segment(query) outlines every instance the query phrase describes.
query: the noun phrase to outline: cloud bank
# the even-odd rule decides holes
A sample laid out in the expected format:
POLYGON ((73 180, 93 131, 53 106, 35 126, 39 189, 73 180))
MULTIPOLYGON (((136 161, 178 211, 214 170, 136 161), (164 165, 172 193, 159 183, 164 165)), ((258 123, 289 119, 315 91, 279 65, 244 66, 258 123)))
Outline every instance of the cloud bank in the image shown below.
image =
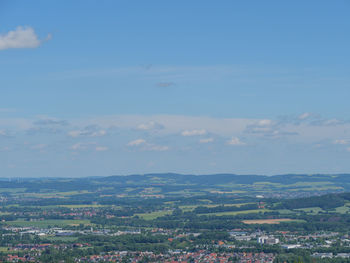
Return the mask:
POLYGON ((47 35, 46 39, 44 40, 40 40, 32 27, 26 26, 18 26, 16 29, 0 35, 0 50, 12 49, 25 48, 36 48, 40 46, 40 45, 43 41, 51 39, 51 34, 47 35))
POLYGON ((25 171, 29 163, 33 169, 43 165, 43 157, 48 166, 55 164, 62 171, 69 171, 71 167, 90 167, 84 172, 91 174, 95 168, 103 168, 107 174, 116 171, 136 172, 175 171, 190 172, 195 170, 207 172, 237 172, 252 173, 257 171, 272 174, 281 171, 287 172, 314 171, 341 172, 349 168, 350 147, 350 121, 331 118, 329 119, 310 114, 297 115, 271 119, 233 118, 219 118, 203 116, 163 115, 123 115, 88 117, 75 119, 60 119, 48 117, 14 118, 9 114, 8 118, 0 116, 0 159, 4 165, 11 162, 25 171), (147 165, 153 163, 152 168, 147 165), (216 162, 216 166, 210 165, 216 162))

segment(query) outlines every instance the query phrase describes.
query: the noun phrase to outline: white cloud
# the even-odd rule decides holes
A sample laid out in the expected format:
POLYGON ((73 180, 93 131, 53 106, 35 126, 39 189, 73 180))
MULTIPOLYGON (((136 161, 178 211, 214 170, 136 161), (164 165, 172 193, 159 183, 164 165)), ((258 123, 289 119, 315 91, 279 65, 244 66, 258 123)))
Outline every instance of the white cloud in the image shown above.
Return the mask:
POLYGON ((131 141, 127 144, 127 145, 131 147, 141 147, 141 150, 152 151, 165 151, 169 150, 169 148, 168 146, 158 145, 150 143, 143 139, 139 139, 131 141))
POLYGON ((316 119, 309 124, 311 124, 317 126, 332 126, 343 125, 347 123, 347 121, 336 119, 316 119))
POLYGON ((102 136, 103 136, 107 134, 105 130, 98 130, 100 131, 92 132, 89 136, 93 137, 102 136))
POLYGON ((203 138, 205 139, 200 139, 199 142, 202 143, 210 143, 214 141, 214 139, 212 138, 203 138))
POLYGON ((0 130, 0 136, 8 136, 8 133, 4 130, 0 130))
POLYGON ((102 146, 98 146, 94 149, 97 151, 107 151, 108 149, 108 147, 102 146))
MULTIPOLYGON (((14 48, 37 48, 42 42, 42 40, 39 40, 33 28, 29 27, 25 27, 19 26, 15 29, 16 30, 10 31, 5 34, 0 35, 0 50, 2 50, 14 48)), ((51 35, 48 35, 46 39, 44 40, 48 40, 51 39, 51 35)))
POLYGON ((77 143, 71 146, 72 151, 73 150, 77 150, 86 149, 86 146, 85 145, 80 143, 77 143))
POLYGON ((239 138, 235 137, 231 138, 227 143, 229 145, 245 145, 245 143, 241 141, 240 140, 239 138))
POLYGON ((96 145, 96 142, 91 142, 87 143, 77 143, 71 146, 70 149, 75 150, 86 150, 89 146, 94 145, 96 145))
POLYGON ((65 126, 69 125, 68 121, 64 120, 60 120, 53 118, 42 118, 38 120, 37 120, 33 123, 34 125, 43 126, 65 126))
POLYGON ((273 122, 271 121, 273 120, 265 119, 261 119, 263 120, 259 120, 256 124, 258 126, 271 126, 273 122))
POLYGON ((182 136, 197 136, 206 134, 206 130, 202 129, 200 130, 186 130, 181 133, 182 136))
POLYGON ((73 131, 68 132, 68 135, 72 137, 77 137, 81 135, 81 131, 77 130, 73 130, 73 131))
POLYGON ((106 135, 107 133, 106 131, 102 129, 100 130, 96 129, 96 127, 94 126, 91 126, 87 127, 82 130, 73 130, 68 132, 68 135, 72 137, 86 136, 91 137, 98 137, 106 135))
POLYGON ((311 118, 311 114, 306 112, 298 116, 299 121, 300 120, 304 120, 309 118, 310 116, 311 118))
POLYGON ((149 144, 146 149, 152 151, 165 151, 169 150, 169 147, 168 146, 156 145, 149 144))
POLYGON ((144 144, 146 144, 146 141, 143 139, 135 139, 137 140, 130 141, 128 144, 128 146, 138 146, 144 144))
MULTIPOLYGON (((146 138, 142 133, 158 126, 159 123, 165 127, 155 133, 152 140, 157 143, 157 138, 167 139, 169 143, 164 143, 171 149, 177 145, 181 140, 182 136, 193 136, 197 143, 205 143, 205 139, 210 138, 226 138, 225 145, 231 137, 236 137, 241 139, 245 142, 252 141, 257 144, 273 140, 279 141, 283 140, 287 143, 316 144, 325 141, 339 145, 346 143, 342 139, 348 140, 350 147, 350 139, 344 136, 350 132, 350 122, 344 122, 338 125, 333 125, 315 126, 312 121, 316 118, 312 117, 305 121, 296 121, 297 116, 290 120, 258 119, 218 118, 200 116, 165 115, 116 115, 112 116, 101 116, 93 118, 75 119, 67 119, 66 121, 50 118, 20 118, 0 117, 0 138, 12 137, 16 140, 22 135, 35 137, 36 133, 28 133, 29 129, 38 128, 57 128, 59 132, 54 133, 50 133, 50 136, 61 136, 64 134, 73 138, 80 139, 70 144, 78 142, 84 142, 84 139, 93 138, 96 140, 102 137, 97 136, 110 135, 106 140, 120 140, 127 144, 130 140, 125 142, 125 138, 129 138, 130 134, 134 134, 134 139, 146 138)), ((139 147, 140 150, 146 150, 148 142, 144 141, 144 145, 139 147)), ((321 119, 328 123, 330 122, 335 123, 332 119, 321 119)), ((90 149, 95 150, 96 145, 90 149)))
MULTIPOLYGON (((229 136, 239 134, 245 130, 246 126, 255 123, 258 119, 245 119, 223 118, 216 118, 201 116, 168 115, 115 115, 113 116, 103 116, 91 119, 84 119, 80 121, 80 125, 84 124, 87 125, 91 123, 96 123, 100 128, 106 129, 113 127, 120 129, 136 129, 143 130, 152 128, 152 122, 160 124, 163 128, 158 130, 163 135, 172 134, 170 135, 179 134, 189 134, 194 130, 196 131, 202 129, 207 133, 211 133, 226 137, 229 136)), ((73 121, 69 120, 71 123, 75 123, 73 121)), ((155 129, 158 125, 154 125, 155 129)))
POLYGON ((0 137, 13 137, 15 133, 13 132, 15 131, 10 131, 6 129, 0 129, 0 137))
POLYGON ((149 121, 151 122, 141 124, 137 126, 137 129, 142 130, 159 130, 164 128, 164 126, 154 121, 149 121))
POLYGON ((338 144, 343 145, 349 144, 349 140, 342 139, 338 139, 334 141, 334 144, 338 144))

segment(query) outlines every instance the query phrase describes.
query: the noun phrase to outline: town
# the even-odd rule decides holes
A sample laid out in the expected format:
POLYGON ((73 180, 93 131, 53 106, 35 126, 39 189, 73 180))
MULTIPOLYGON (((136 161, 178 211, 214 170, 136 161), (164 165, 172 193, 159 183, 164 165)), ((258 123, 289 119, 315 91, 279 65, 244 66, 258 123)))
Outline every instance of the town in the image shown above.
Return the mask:
MULTIPOLYGON (((234 175, 216 178, 217 185, 206 186, 207 182, 188 176, 187 180, 194 181, 178 187, 173 181, 180 183, 182 179, 175 175, 158 175, 155 182, 143 175, 136 185, 125 177, 88 178, 67 180, 55 179, 48 180, 32 179, 25 181, 3 182, 1 190, 0 223, 1 238, 0 243, 0 259, 4 262, 175 262, 293 262, 299 259, 306 262, 344 262, 350 259, 350 195, 346 192, 349 183, 341 182, 343 191, 333 191, 333 187, 322 191, 312 188, 306 191, 302 187, 297 195, 292 195, 298 183, 293 182, 283 185, 266 184, 262 187, 257 187, 254 181, 239 183, 240 178, 234 175), (222 187, 222 181, 235 180, 234 184, 222 187), (279 195, 281 187, 286 188, 284 196, 279 195), (81 186, 80 180, 85 180, 85 187, 81 186), (36 191, 39 185, 42 191, 36 191), (158 182, 162 176, 163 183, 158 182)), ((327 180, 328 186, 336 177, 324 176, 321 180, 327 180)), ((310 184, 321 184, 319 174, 310 184)), ((258 177, 259 181, 272 179, 269 177, 258 177)), ((299 175, 294 181, 302 180, 299 175)), ((339 178, 335 182, 340 185, 339 178)))

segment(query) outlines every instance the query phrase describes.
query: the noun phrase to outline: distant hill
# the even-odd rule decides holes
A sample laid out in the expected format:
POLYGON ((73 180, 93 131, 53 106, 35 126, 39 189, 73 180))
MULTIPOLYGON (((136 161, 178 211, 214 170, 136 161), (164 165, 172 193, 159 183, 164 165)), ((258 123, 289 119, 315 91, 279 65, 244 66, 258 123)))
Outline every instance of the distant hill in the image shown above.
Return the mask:
POLYGON ((175 180, 177 182, 186 182, 204 184, 213 184, 233 182, 239 184, 252 184, 256 182, 265 182, 287 184, 291 184, 299 182, 333 182, 350 183, 350 174, 336 174, 332 175, 324 174, 314 174, 310 175, 306 174, 287 174, 270 176, 260 175, 248 175, 226 174, 218 174, 200 175, 184 174, 166 173, 164 174, 152 174, 136 175, 118 176, 118 175, 106 177, 102 177, 96 180, 103 181, 116 181, 135 180, 139 180, 144 181, 145 179, 150 181, 156 180, 155 178, 175 180))
POLYGON ((79 191, 84 190, 90 192, 100 191, 107 194, 124 193, 136 193, 150 187, 158 194, 170 194, 183 192, 200 194, 205 193, 220 194, 237 193, 251 195, 282 195, 287 198, 294 197, 298 197, 298 193, 310 193, 310 195, 317 195, 336 192, 343 192, 350 191, 350 174, 333 174, 335 175, 321 174, 308 175, 306 174, 288 174, 271 176, 255 175, 220 174, 202 175, 166 173, 154 174, 134 175, 99 177, 65 178, 4 178, 0 179, 0 194, 5 193, 14 188, 19 188, 26 192, 79 191))
POLYGON ((275 208, 282 209, 296 209, 312 207, 320 207, 320 208, 325 210, 340 207, 344 205, 350 201, 350 193, 332 193, 334 194, 330 194, 319 196, 315 196, 303 198, 289 199, 283 201, 275 208))

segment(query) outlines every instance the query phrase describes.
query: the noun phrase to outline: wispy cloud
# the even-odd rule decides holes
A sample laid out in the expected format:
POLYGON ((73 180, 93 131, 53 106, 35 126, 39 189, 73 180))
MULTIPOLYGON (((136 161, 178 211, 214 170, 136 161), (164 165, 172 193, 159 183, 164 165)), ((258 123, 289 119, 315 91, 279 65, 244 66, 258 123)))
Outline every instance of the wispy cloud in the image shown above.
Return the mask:
POLYGON ((172 86, 176 85, 175 84, 174 82, 159 82, 155 85, 158 87, 164 88, 172 86))
POLYGON ((307 112, 301 114, 297 116, 284 116, 280 117, 278 121, 276 121, 277 124, 281 126, 282 125, 290 124, 295 125, 304 125, 321 126, 323 127, 328 126, 336 126, 350 123, 350 121, 349 120, 345 120, 333 118, 328 119, 321 116, 317 114, 307 112))
POLYGON ((94 149, 97 151, 107 151, 109 148, 105 146, 98 146, 94 149))
POLYGON ((199 142, 204 144, 205 143, 210 143, 214 141, 214 139, 212 138, 203 138, 205 139, 200 139, 199 142))
POLYGON ((288 128, 291 129, 291 127, 286 128, 285 125, 271 120, 261 120, 257 121, 252 124, 247 125, 246 130, 245 128, 245 133, 251 135, 269 137, 271 138, 282 137, 293 135, 298 135, 298 132, 294 131, 288 130, 288 128))
POLYGON ((0 131, 0 136, 7 137, 11 137, 12 136, 9 131, 2 129, 0 131))
POLYGON ((194 136, 205 135, 207 133, 206 130, 202 129, 198 130, 186 130, 181 133, 182 136, 194 136))
POLYGON ((78 137, 82 136, 93 137, 98 137, 103 136, 107 134, 106 130, 102 129, 95 125, 89 125, 80 130, 73 130, 68 132, 68 135, 71 137, 78 137))
POLYGON ((241 141, 238 137, 232 137, 228 142, 227 140, 227 144, 230 145, 237 146, 241 145, 245 145, 245 143, 241 141))
POLYGON ((137 126, 137 129, 142 130, 160 130, 164 128, 165 127, 161 124, 154 121, 151 121, 146 123, 140 124, 137 126))
POLYGON ((86 149, 91 148, 91 146, 96 145, 96 142, 90 142, 84 143, 78 142, 80 143, 73 144, 70 148, 70 149, 75 151, 82 150, 88 150, 86 149))
POLYGON ((77 143, 73 145, 70 147, 70 149, 75 150, 77 150, 86 149, 86 145, 85 145, 81 143, 77 143))
MULTIPOLYGON (((308 112, 308 117, 299 118, 300 114, 283 118, 269 119, 218 118, 202 116, 165 115, 119 115, 63 120, 50 117, 30 118, 0 118, 0 137, 19 138, 26 136, 26 140, 33 143, 30 136, 37 136, 39 132, 44 136, 48 136, 45 140, 54 140, 66 143, 65 149, 78 142, 84 142, 89 139, 94 138, 98 145, 107 143, 114 149, 116 144, 135 146, 142 150, 164 151, 168 149, 177 149, 177 145, 193 143, 193 139, 202 144, 208 143, 236 145, 242 145, 246 143, 257 145, 275 141, 288 143, 315 144, 326 142, 329 146, 333 144, 350 144, 350 140, 347 136, 350 132, 350 122, 334 119, 322 118, 308 112), (133 136, 136 140, 130 142, 129 137, 133 136), (161 141, 166 141, 165 145, 157 144, 161 141), (316 120, 320 122, 321 126, 315 125, 316 120), (338 125, 329 125, 334 122, 338 125), (242 138, 237 140, 231 138, 242 138)), ((81 144, 72 148, 83 148, 88 146, 81 144)), ((97 145, 89 148, 94 150, 97 145)))
POLYGON ((145 149, 152 151, 165 151, 169 150, 169 147, 168 146, 158 145, 149 144, 147 148, 145 149))
POLYGON ((311 117, 313 115, 310 113, 306 112, 301 114, 298 116, 298 119, 303 120, 305 120, 311 117))
POLYGON ((55 134, 61 133, 69 126, 69 122, 65 120, 61 120, 53 118, 40 118, 40 119, 33 121, 33 123, 32 127, 28 128, 26 132, 28 133, 26 134, 36 134, 40 133, 55 134))
POLYGON ((146 143, 147 142, 143 139, 138 139, 131 141, 126 145, 131 146, 138 146, 146 143))
POLYGON ((34 125, 41 125, 45 126, 50 125, 65 126, 69 125, 69 122, 65 120, 60 120, 52 118, 44 118, 42 119, 41 119, 34 121, 34 125))
POLYGON ((40 40, 32 27, 24 26, 25 27, 19 26, 14 30, 10 31, 4 34, 0 35, 0 50, 3 50, 17 48, 37 48, 43 41, 51 39, 51 34, 47 35, 46 39, 42 40, 40 40))
POLYGON ((325 119, 319 118, 321 119, 316 119, 309 123, 312 125, 317 126, 337 126, 346 124, 350 122, 346 120, 332 119, 325 119))
POLYGON ((345 145, 349 144, 350 141, 348 140, 342 139, 338 139, 334 141, 334 144, 345 145))
POLYGON ((142 149, 140 150, 153 151, 165 151, 169 150, 169 147, 167 146, 150 143, 143 139, 135 139, 137 140, 130 141, 127 145, 130 147, 136 147, 142 149))

